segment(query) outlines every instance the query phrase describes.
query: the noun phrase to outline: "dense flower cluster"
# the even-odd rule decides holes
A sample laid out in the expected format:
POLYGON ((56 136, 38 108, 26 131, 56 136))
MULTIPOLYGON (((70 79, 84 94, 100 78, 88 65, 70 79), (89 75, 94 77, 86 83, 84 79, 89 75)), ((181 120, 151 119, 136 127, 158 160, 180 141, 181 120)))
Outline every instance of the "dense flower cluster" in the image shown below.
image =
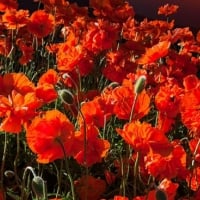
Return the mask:
MULTIPOLYGON (((18 10, 18 4, 16 0, 2 0, 0 4, 0 115, 0 136, 5 138, 5 142, 1 142, 2 159, 0 181, 0 199, 4 199, 8 196, 12 196, 12 188, 18 188, 13 193, 20 198, 27 190, 27 199, 34 199, 33 194, 27 189, 23 188, 20 184, 26 182, 21 174, 30 165, 37 169, 39 174, 45 174, 45 170, 58 181, 50 191, 47 180, 47 192, 55 196, 46 195, 46 199, 62 199, 98 200, 102 199, 126 200, 185 199, 198 200, 200 193, 200 82, 199 78, 200 64, 200 33, 194 34, 188 27, 180 28, 174 26, 174 21, 162 20, 147 20, 137 21, 134 17, 135 13, 134 8, 125 0, 90 0, 90 10, 86 7, 80 7, 75 3, 71 4, 64 0, 40 0, 45 7, 30 14, 28 10, 18 10), (6 182, 8 169, 14 171, 15 186, 8 186, 6 182), (15 159, 7 163, 14 163, 12 167, 6 165, 6 154, 17 154, 15 159), (17 147, 11 152, 7 150, 9 145, 13 147, 13 138, 17 139, 17 147), (23 150, 23 169, 19 168, 17 164, 20 160, 19 155, 23 150)), ((166 17, 178 11, 178 6, 166 4, 158 9, 158 14, 166 17)), ((8 159, 14 157, 9 155, 8 159)))

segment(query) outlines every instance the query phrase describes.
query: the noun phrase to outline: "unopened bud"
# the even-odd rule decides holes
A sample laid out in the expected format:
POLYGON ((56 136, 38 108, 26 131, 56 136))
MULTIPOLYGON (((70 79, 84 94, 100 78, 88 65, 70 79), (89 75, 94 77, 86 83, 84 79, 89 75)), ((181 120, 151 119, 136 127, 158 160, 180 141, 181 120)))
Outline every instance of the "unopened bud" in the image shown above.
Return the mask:
POLYGON ((157 190, 156 191, 155 196, 156 200, 167 200, 168 199, 167 196, 166 192, 160 189, 159 189, 157 190))
POLYGON ((44 196, 45 188, 45 184, 43 179, 39 176, 35 176, 32 180, 32 188, 34 192, 37 197, 42 197, 44 196))
POLYGON ((67 104, 70 105, 74 103, 74 99, 73 95, 69 90, 65 89, 62 89, 58 91, 58 94, 62 102, 67 104))
POLYGON ((143 90, 145 86, 146 80, 146 76, 142 75, 136 80, 136 81, 134 89, 134 91, 136 94, 140 94, 143 90))

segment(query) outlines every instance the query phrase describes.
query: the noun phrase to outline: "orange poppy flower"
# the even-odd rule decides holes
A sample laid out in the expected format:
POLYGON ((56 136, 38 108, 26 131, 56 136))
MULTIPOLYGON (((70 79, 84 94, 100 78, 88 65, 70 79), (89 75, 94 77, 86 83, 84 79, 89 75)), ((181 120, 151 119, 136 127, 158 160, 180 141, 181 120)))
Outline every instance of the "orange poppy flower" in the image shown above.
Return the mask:
POLYGON ((80 44, 76 45, 73 41, 67 41, 59 46, 59 49, 56 55, 57 57, 58 65, 57 67, 59 71, 66 72, 77 72, 75 73, 82 75, 80 76, 85 76, 89 74, 92 70, 94 66, 93 60, 93 56, 80 44))
POLYGON ((148 64, 156 62, 159 59, 166 56, 168 53, 170 46, 170 42, 168 41, 161 41, 150 48, 146 49, 146 53, 141 57, 137 60, 138 64, 145 65, 143 64, 148 64))
POLYGON ((8 73, 3 76, 0 76, 0 95, 9 96, 7 95, 11 94, 12 90, 16 90, 18 92, 23 95, 29 92, 34 92, 34 90, 35 88, 33 83, 29 80, 27 76, 22 73, 8 73))
POLYGON ((58 79, 58 75, 56 71, 52 69, 50 69, 43 73, 42 75, 39 79, 37 84, 36 91, 36 96, 44 102, 42 103, 49 103, 55 100, 58 96, 57 92, 55 88, 55 86, 58 82, 59 78, 58 79))
POLYGON ((54 29, 55 22, 54 17, 54 16, 42 10, 38 10, 34 12, 33 12, 30 18, 30 20, 28 24, 28 30, 37 37, 40 38, 42 38, 48 36, 54 29))
MULTIPOLYGON (((92 124, 98 127, 104 127, 104 126, 109 119, 111 114, 108 109, 109 109, 109 105, 106 105, 106 103, 101 97, 97 97, 92 100, 84 103, 83 103, 81 107, 81 111, 84 117, 85 122, 88 124, 92 124)), ((83 122, 82 116, 80 114, 78 117, 79 124, 82 124, 83 122)))
POLYGON ((117 128, 116 130, 119 135, 124 139, 126 143, 130 144, 132 148, 136 151, 140 152, 145 155, 151 151, 157 153, 159 153, 159 155, 169 155, 172 149, 172 146, 165 135, 158 129, 154 127, 151 126, 151 124, 144 122, 142 123, 138 121, 133 121, 133 122, 125 124, 123 128, 124 129, 121 129, 117 128))
POLYGON ((73 156, 79 164, 86 166, 92 166, 93 164, 102 162, 102 160, 107 154, 110 148, 110 144, 107 140, 101 139, 98 137, 99 133, 99 131, 95 126, 89 125, 86 128, 86 133, 84 133, 84 128, 82 125, 80 131, 77 131, 76 133, 75 140, 73 146, 77 148, 74 148, 73 156), (84 147, 84 134, 86 134, 86 136, 87 142, 86 140, 87 146, 85 151, 84 147))
POLYGON ((6 25, 8 29, 18 29, 24 26, 28 23, 29 11, 27 10, 15 10, 11 9, 13 10, 6 10, 6 11, 2 16, 2 22, 6 25))
POLYGON ((158 14, 161 15, 165 15, 166 16, 176 13, 179 7, 179 6, 174 4, 170 5, 169 4, 165 4, 165 5, 160 7, 158 10, 158 14))
POLYGON ((1 107, 0 117, 2 117, 2 122, 0 126, 0 130, 1 130, 12 133, 20 133, 22 129, 23 125, 24 125, 36 115, 36 111, 41 105, 40 101, 39 101, 34 92, 30 92, 26 94, 21 94, 13 90, 11 93, 7 98, 1 95, 0 96, 0 109, 1 107))
POLYGON ((116 42, 119 36, 119 27, 115 24, 113 24, 108 21, 98 20, 98 21, 94 23, 90 23, 88 26, 88 30, 86 34, 85 33, 84 47, 90 51, 96 54, 101 51, 107 50, 113 47, 113 45, 116 45, 116 42))
POLYGON ((67 156, 71 155, 73 147, 72 147, 74 135, 74 126, 64 114, 57 110, 49 110, 51 111, 47 111, 41 116, 35 117, 32 121, 30 125, 28 126, 26 135, 27 143, 27 144, 32 151, 36 154, 37 154, 37 161, 40 163, 48 163, 52 162, 57 159, 63 159, 65 154, 64 155, 64 150, 67 156))
MULTIPOLYGON (((112 106, 113 104, 113 114, 114 114, 120 119, 124 119, 129 120, 132 110, 135 97, 136 94, 133 91, 132 86, 131 88, 127 86, 120 86, 111 90, 110 94, 108 97, 104 97, 109 101, 112 106)), ((144 89, 137 97, 134 108, 132 119, 140 119, 146 115, 148 114, 150 107, 150 98, 144 89)))
POLYGON ((155 97, 155 104, 158 110, 165 114, 167 117, 172 118, 176 117, 179 112, 179 109, 181 97, 183 93, 183 91, 177 84, 171 85, 171 83, 169 83, 165 85, 160 87, 158 92, 157 93, 155 97))
POLYGON ((164 155, 159 154, 159 150, 157 154, 148 154, 145 158, 145 165, 150 175, 151 175, 161 180, 165 178, 169 179, 177 177, 178 178, 186 178, 188 171, 186 168, 186 153, 182 146, 178 144, 174 144, 174 146, 172 152, 168 155, 162 156, 164 155))
POLYGON ((200 81, 196 81, 196 79, 194 78, 191 79, 195 81, 192 82, 194 83, 188 83, 189 80, 192 80, 187 76, 184 80, 184 85, 186 86, 186 90, 184 95, 181 99, 181 104, 180 108, 181 116, 182 121, 185 126, 192 131, 192 134, 199 135, 200 131, 200 114, 199 110, 200 100, 200 81))
POLYGON ((106 182, 104 180, 88 175, 89 176, 84 176, 79 179, 75 181, 74 186, 75 184, 75 189, 80 199, 81 200, 99 200, 101 196, 106 190, 106 182))
POLYGON ((129 200, 128 197, 121 196, 117 195, 118 196, 115 195, 113 200, 129 200))
POLYGON ((0 12, 4 12, 8 9, 17 9, 18 7, 18 2, 15 0, 1 0, 0 3, 0 12))

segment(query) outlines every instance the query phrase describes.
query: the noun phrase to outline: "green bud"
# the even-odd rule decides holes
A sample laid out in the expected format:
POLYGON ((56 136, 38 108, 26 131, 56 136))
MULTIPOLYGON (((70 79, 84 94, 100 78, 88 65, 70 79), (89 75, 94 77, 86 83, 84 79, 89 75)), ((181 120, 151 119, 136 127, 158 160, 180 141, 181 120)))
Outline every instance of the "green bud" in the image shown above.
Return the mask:
POLYGON ((62 102, 67 104, 70 105, 74 103, 74 99, 73 95, 69 90, 65 89, 62 89, 58 91, 58 94, 62 102))
POLYGON ((44 196, 45 188, 44 189, 45 185, 44 180, 39 176, 35 176, 32 180, 32 188, 34 192, 37 197, 42 197, 44 196))
POLYGON ((167 200, 168 199, 167 196, 166 192, 162 190, 158 189, 156 192, 155 196, 156 198, 156 200, 167 200))
POLYGON ((134 91, 136 94, 140 94, 143 90, 145 86, 146 80, 146 76, 142 75, 136 80, 135 84, 134 91))

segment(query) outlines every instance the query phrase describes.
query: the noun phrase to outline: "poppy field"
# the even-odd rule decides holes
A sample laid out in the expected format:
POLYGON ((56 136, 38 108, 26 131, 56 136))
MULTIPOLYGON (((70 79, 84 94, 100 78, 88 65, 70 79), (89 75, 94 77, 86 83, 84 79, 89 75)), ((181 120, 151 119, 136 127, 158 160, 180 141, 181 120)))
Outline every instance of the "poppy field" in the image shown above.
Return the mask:
POLYGON ((38 1, 42 6, 32 13, 27 10, 18 9, 18 2, 14 0, 0 0, 0 150, 0 200, 175 200, 200 200, 200 40, 200 32, 194 32, 188 27, 178 27, 172 15, 180 10, 178 5, 167 4, 158 8, 157 14, 164 19, 154 20, 146 19, 138 20, 136 16, 137 11, 126 0, 90 0, 90 7, 80 7, 75 3, 70 3, 64 0, 42 0, 38 1))

